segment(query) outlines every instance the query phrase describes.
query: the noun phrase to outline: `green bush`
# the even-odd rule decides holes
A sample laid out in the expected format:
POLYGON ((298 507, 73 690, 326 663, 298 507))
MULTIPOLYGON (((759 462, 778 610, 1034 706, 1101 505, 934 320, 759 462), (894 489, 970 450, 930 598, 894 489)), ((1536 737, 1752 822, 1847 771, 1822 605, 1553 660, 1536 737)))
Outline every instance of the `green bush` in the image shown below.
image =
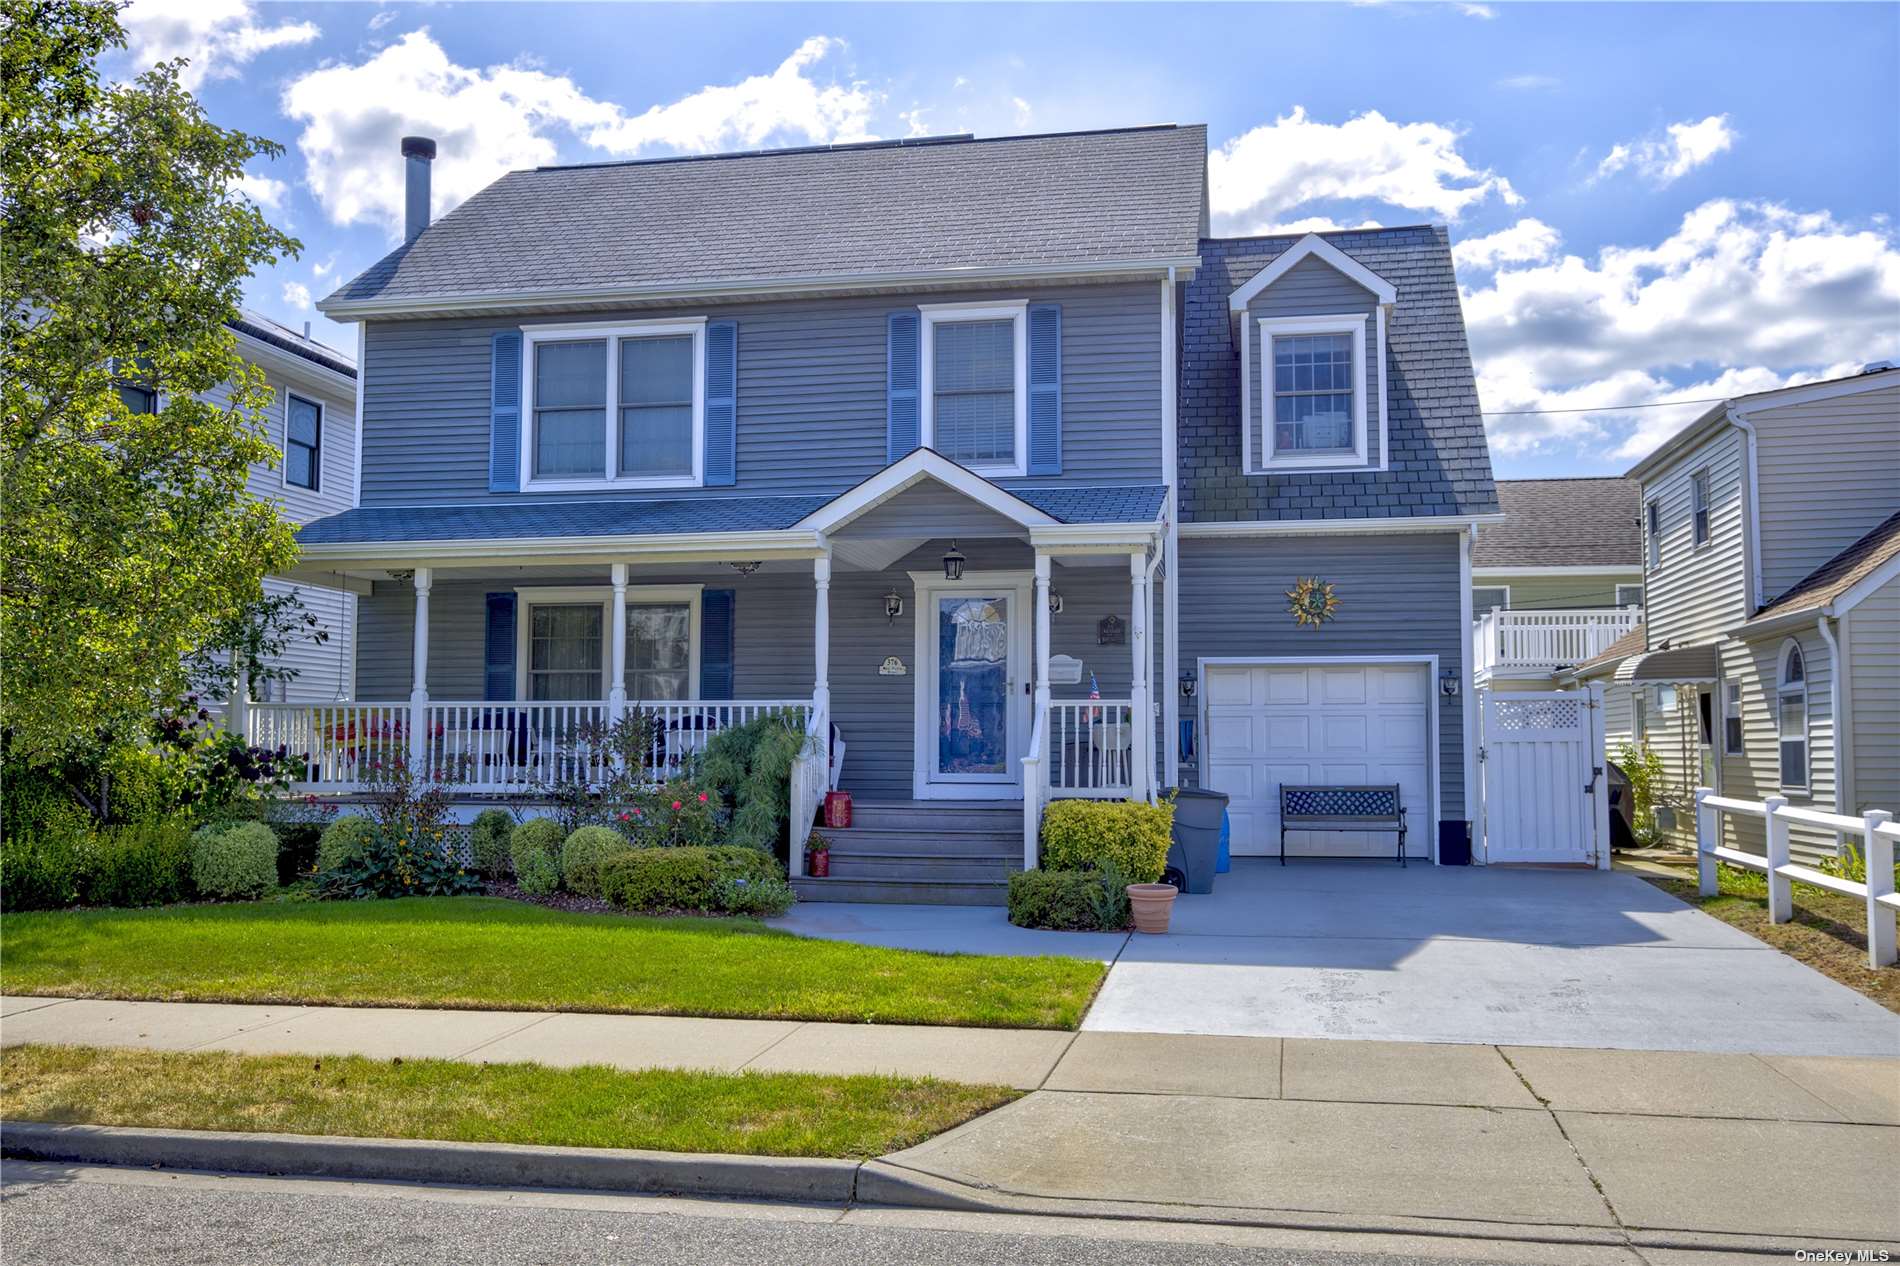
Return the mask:
POLYGON ((569 835, 563 844, 561 854, 561 876, 565 888, 579 895, 597 898, 601 896, 600 867, 614 857, 631 850, 631 846, 621 834, 604 826, 583 826, 569 835))
POLYGON ((775 848, 789 816, 789 773, 805 743, 805 735, 790 714, 774 713, 717 732, 707 745, 700 764, 701 781, 716 800, 732 805, 731 819, 726 828, 726 839, 732 844, 769 852, 775 848))
MULTIPOLYGON (((87 846, 79 897, 85 904, 124 907, 160 905, 180 900, 185 895, 191 859, 191 839, 184 822, 176 818, 105 828, 92 837, 87 846)), ((271 853, 275 863, 275 839, 271 853)))
POLYGON ((36 832, 11 830, 0 843, 0 908, 7 912, 62 908, 78 902, 88 840, 84 827, 36 832))
POLYGON ((1008 919, 1014 925, 1032 928, 1086 931, 1120 931, 1131 925, 1125 878, 1112 860, 1096 870, 1034 870, 1011 875, 1008 894, 1008 919))
POLYGON ((374 830, 372 822, 366 817, 358 815, 348 815, 335 820, 323 831, 318 846, 314 863, 316 871, 321 874, 337 871, 361 854, 368 845, 374 830))
POLYGON ((190 867, 192 881, 200 895, 218 900, 255 899, 270 891, 276 884, 277 838, 263 823, 248 823, 234 826, 200 828, 190 838, 190 867))
POLYGON ((615 824, 636 847, 711 846, 717 832, 717 803, 712 790, 700 787, 688 779, 674 779, 656 789, 639 796, 633 805, 618 815, 615 824))
POLYGON ((1170 798, 1156 804, 1069 799, 1053 801, 1045 810, 1040 827, 1044 868, 1053 871, 1090 870, 1111 861, 1130 883, 1153 883, 1161 878, 1170 846, 1174 806, 1170 798))
POLYGON ((418 830, 413 823, 374 823, 362 847, 349 851, 338 867, 321 873, 317 881, 320 894, 329 898, 360 899, 394 898, 409 896, 450 896, 479 891, 480 883, 462 861, 454 831, 448 825, 426 825, 418 830))
POLYGON ((561 876, 560 855, 566 834, 557 821, 540 817, 516 825, 510 836, 510 856, 518 887, 530 895, 544 896, 558 890, 561 876))
POLYGON ((510 871, 510 841, 514 826, 513 818, 505 811, 498 809, 488 809, 477 815, 469 829, 470 845, 475 868, 486 879, 505 879, 510 871))
POLYGON ((789 903, 767 910, 790 893, 774 859, 755 849, 733 846, 687 847, 630 850, 607 861, 601 868, 600 881, 603 896, 617 906, 631 910, 657 912, 676 910, 727 913, 780 913, 789 903))

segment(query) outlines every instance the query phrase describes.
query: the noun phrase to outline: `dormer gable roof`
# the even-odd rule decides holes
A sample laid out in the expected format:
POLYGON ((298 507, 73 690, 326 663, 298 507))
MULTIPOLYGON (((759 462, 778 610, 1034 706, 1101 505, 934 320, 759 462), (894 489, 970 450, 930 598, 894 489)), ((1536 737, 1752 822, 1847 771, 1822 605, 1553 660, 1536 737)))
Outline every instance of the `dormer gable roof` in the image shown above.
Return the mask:
POLYGON ((1392 284, 1316 234, 1309 233, 1277 257, 1267 266, 1234 291, 1229 298, 1230 309, 1237 312, 1245 311, 1251 301, 1305 259, 1316 258, 1374 295, 1382 305, 1390 305, 1396 302, 1397 290, 1392 284))

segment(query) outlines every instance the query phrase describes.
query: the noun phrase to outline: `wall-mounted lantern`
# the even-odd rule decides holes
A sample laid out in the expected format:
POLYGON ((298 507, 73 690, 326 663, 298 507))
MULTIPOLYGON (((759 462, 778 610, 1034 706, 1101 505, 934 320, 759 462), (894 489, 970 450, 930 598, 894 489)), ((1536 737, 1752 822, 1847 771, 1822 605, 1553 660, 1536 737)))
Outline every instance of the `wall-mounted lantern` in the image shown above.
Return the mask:
POLYGON ((949 550, 941 559, 946 580, 953 581, 961 580, 963 576, 966 558, 957 548, 954 539, 949 550))
POLYGON ((904 612, 904 601, 902 596, 893 589, 884 596, 883 600, 887 623, 893 623, 904 612))
POLYGON ((1441 672, 1439 682, 1440 694, 1445 697, 1457 697, 1460 692, 1460 679, 1458 673, 1454 670, 1447 669, 1441 672))
POLYGON ((1193 698, 1196 692, 1197 686, 1196 678, 1191 670, 1183 670, 1180 676, 1179 683, 1180 692, 1183 698, 1193 698))

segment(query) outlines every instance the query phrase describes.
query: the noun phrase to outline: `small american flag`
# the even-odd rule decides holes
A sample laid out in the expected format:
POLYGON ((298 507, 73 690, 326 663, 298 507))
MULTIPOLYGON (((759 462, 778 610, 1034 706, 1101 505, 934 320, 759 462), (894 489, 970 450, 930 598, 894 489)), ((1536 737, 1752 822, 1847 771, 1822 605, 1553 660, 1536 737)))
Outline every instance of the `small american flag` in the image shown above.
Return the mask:
MULTIPOLYGON (((1092 701, 1100 701, 1101 695, 1096 675, 1091 671, 1090 676, 1090 687, 1088 699, 1092 701)), ((1099 718, 1101 710, 1091 708, 1087 712, 1087 719, 1091 724, 1099 718)))

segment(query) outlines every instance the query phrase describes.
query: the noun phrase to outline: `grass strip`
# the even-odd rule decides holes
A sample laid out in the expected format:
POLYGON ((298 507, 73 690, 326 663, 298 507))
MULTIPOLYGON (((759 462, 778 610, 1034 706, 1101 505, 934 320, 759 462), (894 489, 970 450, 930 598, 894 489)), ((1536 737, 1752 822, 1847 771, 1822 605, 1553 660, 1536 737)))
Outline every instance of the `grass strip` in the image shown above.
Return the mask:
POLYGON ((474 1064, 435 1060, 375 1060, 362 1057, 263 1056, 27 1045, 0 1052, 0 1112, 7 1120, 201 1130, 506 1143, 798 1157, 866 1158, 910 1146, 1018 1097, 1013 1089, 888 1076, 619 1070, 595 1066, 556 1069, 534 1064, 474 1064))
POLYGON ((1800 883, 1793 884, 1794 918, 1790 923, 1775 924, 1768 917, 1766 876, 1724 864, 1718 868, 1719 892, 1715 897, 1700 897, 1692 871, 1683 879, 1641 873, 1641 877, 1679 899, 1739 929, 1896 1012, 1900 1012, 1900 967, 1872 968, 1867 961, 1866 910, 1864 901, 1800 883))
POLYGON ((798 937, 751 921, 574 914, 492 898, 465 897, 353 902, 293 902, 7 915, 0 983, 8 993, 135 999, 549 1010, 1025 1028, 1076 1029, 1106 969, 1097 961, 1065 958, 934 954, 798 937))

